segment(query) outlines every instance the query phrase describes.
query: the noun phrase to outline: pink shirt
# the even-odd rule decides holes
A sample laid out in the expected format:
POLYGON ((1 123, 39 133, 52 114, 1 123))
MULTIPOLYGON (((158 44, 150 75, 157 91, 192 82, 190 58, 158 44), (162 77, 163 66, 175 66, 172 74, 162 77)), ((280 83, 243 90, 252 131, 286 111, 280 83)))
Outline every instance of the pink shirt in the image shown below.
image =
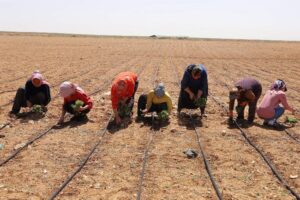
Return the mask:
POLYGON ((257 109, 257 114, 260 118, 265 119, 269 119, 274 117, 275 115, 275 108, 280 104, 281 104, 285 107, 284 108, 288 110, 292 110, 292 109, 287 102, 287 98, 286 97, 285 92, 284 92, 280 90, 268 90, 266 93, 257 109))

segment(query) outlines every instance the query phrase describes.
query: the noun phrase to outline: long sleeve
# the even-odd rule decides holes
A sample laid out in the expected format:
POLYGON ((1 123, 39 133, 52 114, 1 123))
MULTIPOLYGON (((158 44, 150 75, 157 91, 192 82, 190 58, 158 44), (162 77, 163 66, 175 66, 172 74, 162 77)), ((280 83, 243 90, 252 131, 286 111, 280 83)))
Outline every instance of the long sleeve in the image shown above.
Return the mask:
MULTIPOLYGON (((206 71, 203 70, 201 74, 201 78, 200 76, 201 81, 201 85, 200 90, 202 90, 203 93, 206 93, 208 90, 208 84, 207 75, 206 71)), ((207 95, 209 94, 204 94, 207 95)))
POLYGON ((188 71, 185 71, 185 72, 182 79, 181 83, 181 87, 182 89, 186 89, 188 87, 188 83, 191 77, 189 76, 191 76, 188 71))
POLYGON ((91 98, 86 95, 87 94, 81 93, 82 94, 78 95, 79 100, 83 101, 85 104, 86 105, 88 105, 88 108, 91 109, 92 109, 93 105, 91 98))
POLYGON ((47 105, 48 105, 51 100, 51 98, 50 87, 48 85, 44 85, 45 89, 45 94, 46 98, 44 104, 47 105))
POLYGON ((154 95, 154 92, 152 91, 148 93, 147 96, 146 109, 149 110, 151 108, 154 95))
POLYGON ((168 108, 168 113, 171 114, 171 111, 173 107, 171 98, 168 96, 166 96, 166 100, 168 108))
POLYGON ((32 88, 32 84, 30 80, 28 80, 25 85, 25 96, 26 100, 29 100, 31 93, 30 92, 32 88))
POLYGON ((112 107, 115 111, 116 108, 117 110, 118 98, 116 94, 116 92, 114 86, 112 86, 111 91, 111 97, 112 107))

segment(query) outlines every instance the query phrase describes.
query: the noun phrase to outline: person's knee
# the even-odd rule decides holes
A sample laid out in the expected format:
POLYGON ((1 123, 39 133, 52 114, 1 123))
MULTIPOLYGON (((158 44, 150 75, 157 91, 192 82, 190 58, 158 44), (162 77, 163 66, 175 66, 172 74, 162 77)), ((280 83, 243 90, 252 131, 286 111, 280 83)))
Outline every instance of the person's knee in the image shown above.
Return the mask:
POLYGON ((138 100, 138 103, 141 104, 145 103, 147 100, 147 95, 144 94, 140 95, 140 96, 138 100))
POLYGON ((21 87, 19 89, 18 87, 17 94, 18 95, 25 95, 25 88, 21 87))

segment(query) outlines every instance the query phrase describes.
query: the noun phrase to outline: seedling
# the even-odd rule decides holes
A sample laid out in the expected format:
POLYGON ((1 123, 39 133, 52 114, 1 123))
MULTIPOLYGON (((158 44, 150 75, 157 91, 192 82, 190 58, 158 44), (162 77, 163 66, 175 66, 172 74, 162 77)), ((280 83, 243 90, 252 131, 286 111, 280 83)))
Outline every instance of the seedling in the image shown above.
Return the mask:
POLYGON ((206 98, 199 98, 195 100, 194 103, 197 107, 205 106, 206 104, 206 100, 207 102, 206 98))
POLYGON ((43 111, 42 106, 40 105, 33 105, 32 111, 35 113, 42 113, 43 111))
POLYGON ((125 117, 126 116, 130 116, 131 114, 131 110, 129 106, 123 105, 125 106, 120 106, 119 111, 118 111, 120 116, 125 117))
POLYGON ((84 105, 84 102, 80 100, 76 100, 74 105, 73 103, 71 106, 75 112, 78 112, 80 108, 84 105))
POLYGON ((158 119, 164 121, 168 120, 169 116, 169 113, 165 110, 164 110, 159 113, 158 114, 158 119))
POLYGON ((299 121, 295 118, 286 116, 288 117, 286 117, 286 122, 289 123, 293 123, 291 124, 296 123, 299 121))

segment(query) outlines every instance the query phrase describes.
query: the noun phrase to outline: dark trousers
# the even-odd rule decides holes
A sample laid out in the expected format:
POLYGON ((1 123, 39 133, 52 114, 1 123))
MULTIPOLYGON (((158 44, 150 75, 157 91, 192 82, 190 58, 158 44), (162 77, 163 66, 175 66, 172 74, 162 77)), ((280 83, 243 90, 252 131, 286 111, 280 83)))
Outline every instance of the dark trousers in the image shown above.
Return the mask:
MULTIPOLYGON (((179 113, 183 108, 192 109, 196 109, 200 107, 198 107, 196 106, 193 100, 190 99, 188 93, 186 92, 182 89, 181 88, 180 94, 178 100, 178 107, 177 109, 179 113)), ((200 108, 202 115, 204 113, 206 105, 202 106, 200 108)), ((203 98, 207 99, 207 95, 205 94, 204 94, 200 97, 203 98)), ((197 93, 193 93, 196 95, 197 95, 197 93)))
POLYGON ((130 110, 132 111, 134 104, 134 97, 137 90, 138 89, 139 81, 137 80, 134 87, 134 91, 133 95, 129 98, 127 98, 129 99, 125 102, 128 107, 129 105, 130 110))
MULTIPOLYGON (((248 113, 248 122, 252 123, 254 121, 255 117, 257 103, 259 98, 260 98, 262 92, 262 88, 259 84, 259 86, 257 86, 256 90, 252 92, 255 94, 256 98, 254 102, 250 102, 248 105, 249 108, 248 113)), ((244 118, 244 111, 246 106, 243 106, 237 114, 238 114, 237 119, 239 119, 243 120, 244 118)), ((239 99, 238 102, 239 104, 239 99)))
MULTIPOLYGON (((15 114, 19 113, 22 106, 23 107, 27 107, 27 99, 26 100, 25 93, 25 89, 21 87, 17 91, 16 96, 15 96, 13 105, 12 110, 11 112, 15 114)), ((29 100, 28 98, 28 101, 32 103, 32 105, 38 105, 47 106, 42 103, 45 102, 46 98, 45 94, 40 92, 33 96, 30 96, 29 100)))
MULTIPOLYGON (((75 112, 73 108, 72 109, 72 104, 75 104, 75 101, 71 101, 73 102, 70 102, 66 104, 63 105, 63 109, 67 112, 74 115, 77 114, 86 114, 90 112, 90 109, 83 110, 82 112, 75 112)), ((85 106, 85 105, 86 104, 82 105, 85 106)))
MULTIPOLYGON (((146 109, 147 97, 148 96, 144 94, 140 96, 138 100, 138 110, 137 112, 138 116, 141 116, 142 112, 142 110, 146 109)), ((156 112, 158 113, 164 110, 168 110, 168 108, 167 103, 153 104, 152 102, 151 108, 150 106, 149 112, 156 112)))

